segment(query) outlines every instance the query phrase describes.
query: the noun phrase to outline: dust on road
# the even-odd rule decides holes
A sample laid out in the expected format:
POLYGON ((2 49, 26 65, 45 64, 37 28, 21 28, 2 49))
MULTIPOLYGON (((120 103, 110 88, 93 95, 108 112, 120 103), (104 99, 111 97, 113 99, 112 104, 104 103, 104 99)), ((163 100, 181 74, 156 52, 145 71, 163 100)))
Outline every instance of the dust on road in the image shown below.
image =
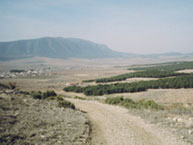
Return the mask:
POLYGON ((152 124, 148 124, 144 122, 141 118, 134 116, 128 113, 127 109, 121 108, 121 107, 104 104, 95 101, 91 101, 72 99, 67 99, 70 101, 74 103, 76 107, 80 109, 81 110, 86 111, 91 122, 92 127, 92 131, 91 135, 92 139, 91 144, 93 145, 97 144, 97 145, 101 144, 102 145, 185 145, 188 144, 180 140, 165 129, 156 126, 152 124))

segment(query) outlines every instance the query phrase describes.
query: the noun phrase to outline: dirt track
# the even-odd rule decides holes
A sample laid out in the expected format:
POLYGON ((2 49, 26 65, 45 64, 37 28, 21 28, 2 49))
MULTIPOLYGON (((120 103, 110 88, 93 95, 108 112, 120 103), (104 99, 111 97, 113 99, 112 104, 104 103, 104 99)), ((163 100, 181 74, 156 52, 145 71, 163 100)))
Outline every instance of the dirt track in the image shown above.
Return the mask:
POLYGON ((115 106, 103 104, 98 102, 92 101, 87 101, 71 99, 67 99, 77 105, 75 106, 81 110, 86 111, 91 122, 92 128, 92 135, 91 133, 92 140, 91 144, 104 145, 185 145, 188 143, 185 143, 176 138, 176 137, 166 130, 158 127, 154 125, 145 123, 141 118, 129 114, 127 110, 123 108, 115 106))

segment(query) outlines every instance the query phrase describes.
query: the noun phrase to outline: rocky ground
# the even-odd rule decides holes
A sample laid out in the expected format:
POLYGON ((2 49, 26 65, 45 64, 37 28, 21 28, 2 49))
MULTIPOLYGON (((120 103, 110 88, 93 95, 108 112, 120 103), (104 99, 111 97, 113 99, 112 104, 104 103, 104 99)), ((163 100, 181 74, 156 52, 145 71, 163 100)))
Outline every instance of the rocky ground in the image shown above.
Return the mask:
POLYGON ((189 108, 190 109, 180 108, 175 108, 177 109, 170 110, 158 111, 140 110, 130 110, 130 113, 140 117, 144 119, 147 123, 155 124, 160 127, 168 129, 173 134, 174 134, 186 142, 191 145, 193 145, 193 109, 189 108))
POLYGON ((24 93, 17 93, 14 91, 5 91, 0 90, 0 144, 4 145, 5 144, 19 144, 17 145, 26 144, 48 144, 52 145, 54 144, 77 145, 82 145, 89 144, 89 137, 90 131, 89 122, 85 114, 86 113, 81 112, 77 110, 61 108, 57 107, 57 103, 55 101, 41 100, 37 100, 32 98, 28 95, 24 93))

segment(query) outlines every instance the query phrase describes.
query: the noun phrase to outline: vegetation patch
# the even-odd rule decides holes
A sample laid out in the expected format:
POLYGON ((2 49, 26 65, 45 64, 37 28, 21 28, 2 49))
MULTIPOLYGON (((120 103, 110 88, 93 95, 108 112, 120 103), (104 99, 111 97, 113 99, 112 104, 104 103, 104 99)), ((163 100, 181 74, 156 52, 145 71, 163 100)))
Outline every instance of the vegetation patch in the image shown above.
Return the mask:
POLYGON ((60 100, 59 102, 58 100, 58 107, 68 108, 75 109, 75 105, 72 103, 68 101, 64 100, 60 100))
POLYGON ((150 65, 152 66, 148 66, 148 65, 144 67, 139 66, 137 67, 133 67, 127 70, 133 70, 138 71, 138 72, 123 74, 115 76, 114 76, 107 78, 102 78, 94 80, 86 80, 82 82, 90 82, 103 83, 110 82, 121 81, 125 80, 129 78, 164 78, 172 76, 174 76, 185 75, 182 73, 178 73, 174 72, 177 71, 187 69, 193 69, 193 62, 168 62, 170 63, 152 64, 150 65))
POLYGON ((164 110, 164 107, 158 104, 152 100, 144 100, 144 99, 137 101, 133 101, 132 99, 120 97, 116 97, 112 98, 106 98, 105 103, 109 104, 122 106, 128 109, 144 109, 159 110, 164 110))
POLYGON ((0 83, 0 89, 15 89, 16 87, 16 83, 14 82, 9 82, 7 86, 7 84, 4 84, 0 83))
POLYGON ((9 71, 12 73, 20 73, 25 72, 25 70, 19 69, 13 69, 9 71))
POLYGON ((3 144, 16 144, 20 141, 18 140, 23 140, 25 137, 17 135, 18 134, 6 134, 1 136, 0 137, 0 143, 3 144))
POLYGON ((50 97, 54 97, 58 95, 54 92, 56 91, 50 90, 49 90, 45 92, 37 91, 33 91, 29 94, 35 99, 46 99, 50 97))
POLYGON ((139 71, 137 72, 124 74, 111 77, 107 78, 96 79, 96 83, 103 83, 110 82, 121 81, 125 80, 129 78, 162 78, 174 76, 184 75, 184 73, 178 73, 170 71, 154 70, 147 70, 143 71, 139 71))
POLYGON ((135 71, 140 70, 144 70, 142 71, 146 70, 144 71, 151 70, 166 71, 173 71, 171 72, 187 69, 193 69, 193 63, 192 61, 190 62, 172 62, 160 64, 156 65, 158 66, 153 66, 147 67, 149 66, 143 67, 136 67, 128 69, 130 70, 137 70, 135 71))
POLYGON ((64 88, 64 91, 69 92, 77 92, 77 93, 81 92, 89 96, 100 96, 105 94, 120 93, 130 92, 131 93, 145 91, 149 89, 159 89, 159 88, 163 89, 167 89, 171 88, 173 89, 186 88, 193 88, 193 74, 189 74, 185 75, 176 77, 161 79, 158 80, 144 81, 129 83, 123 83, 109 84, 90 86, 83 87, 77 86, 72 86, 64 88))
POLYGON ((105 103, 115 105, 119 104, 124 101, 123 97, 116 97, 112 98, 107 98, 105 99, 105 103))
POLYGON ((45 100, 43 99, 52 100, 56 100, 58 103, 58 107, 62 107, 67 108, 75 109, 75 105, 70 102, 63 99, 63 96, 58 95, 54 92, 56 91, 50 90, 49 90, 45 92, 37 91, 38 92, 34 91, 33 91, 29 94, 35 99, 41 99, 45 100))

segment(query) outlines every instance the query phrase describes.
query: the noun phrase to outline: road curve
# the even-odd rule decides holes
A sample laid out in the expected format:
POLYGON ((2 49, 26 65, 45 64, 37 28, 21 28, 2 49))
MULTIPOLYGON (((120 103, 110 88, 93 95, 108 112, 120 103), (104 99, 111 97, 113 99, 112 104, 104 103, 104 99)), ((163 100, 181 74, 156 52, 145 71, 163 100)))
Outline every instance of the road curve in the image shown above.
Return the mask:
POLYGON ((83 111, 87 112, 89 120, 90 120, 92 128, 91 138, 91 144, 94 145, 186 145, 188 144, 180 140, 166 130, 162 128, 158 128, 158 127, 152 124, 148 124, 144 122, 141 118, 134 116, 128 113, 127 109, 122 108, 117 106, 109 105, 100 103, 96 101, 90 101, 74 99, 66 99, 68 100, 75 104, 76 108, 77 108, 83 111))

